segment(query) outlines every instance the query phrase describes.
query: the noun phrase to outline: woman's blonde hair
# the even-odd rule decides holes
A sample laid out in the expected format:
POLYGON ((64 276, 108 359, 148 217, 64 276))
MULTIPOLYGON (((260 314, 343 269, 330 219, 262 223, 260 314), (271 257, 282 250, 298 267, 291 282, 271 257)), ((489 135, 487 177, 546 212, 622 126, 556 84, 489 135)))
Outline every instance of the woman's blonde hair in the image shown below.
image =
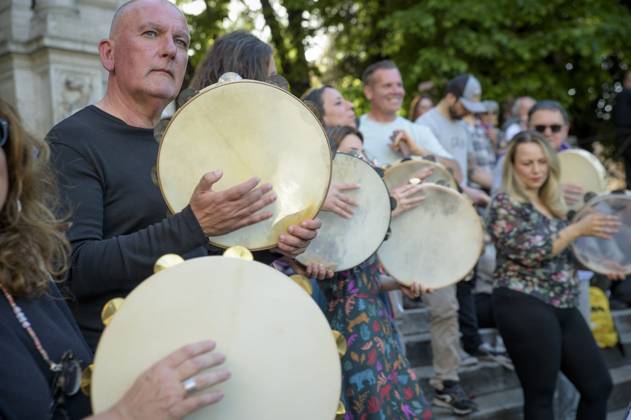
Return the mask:
POLYGON ((45 142, 28 134, 23 127, 17 115, 8 104, 0 100, 0 116, 8 121, 9 139, 3 148, 6 156, 9 189, 6 201, 0 212, 0 282, 14 297, 34 297, 42 294, 48 289, 51 276, 58 277, 65 271, 69 246, 64 234, 64 225, 55 215, 58 205, 55 182, 49 163, 49 147, 45 142))
POLYGON ((503 167, 502 188, 510 197, 518 201, 523 202, 529 201, 522 183, 519 179, 515 171, 515 158, 518 146, 522 144, 531 143, 538 144, 545 155, 548 165, 548 174, 545 181, 539 190, 539 196, 546 207, 554 216, 562 219, 566 217, 566 208, 561 196, 559 179, 560 175, 560 168, 558 156, 544 137, 538 133, 533 131, 522 131, 512 139, 506 155, 503 167))

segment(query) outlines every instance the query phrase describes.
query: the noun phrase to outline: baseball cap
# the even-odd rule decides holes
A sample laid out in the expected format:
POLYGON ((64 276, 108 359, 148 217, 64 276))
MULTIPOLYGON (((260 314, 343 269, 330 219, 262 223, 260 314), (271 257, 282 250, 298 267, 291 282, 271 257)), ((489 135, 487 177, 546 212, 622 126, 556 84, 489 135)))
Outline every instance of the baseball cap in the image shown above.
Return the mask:
POLYGON ((446 88, 446 93, 451 93, 457 97, 463 105, 466 110, 472 113, 482 113, 486 111, 486 107, 480 102, 482 90, 480 83, 472 74, 461 74, 448 82, 446 88))

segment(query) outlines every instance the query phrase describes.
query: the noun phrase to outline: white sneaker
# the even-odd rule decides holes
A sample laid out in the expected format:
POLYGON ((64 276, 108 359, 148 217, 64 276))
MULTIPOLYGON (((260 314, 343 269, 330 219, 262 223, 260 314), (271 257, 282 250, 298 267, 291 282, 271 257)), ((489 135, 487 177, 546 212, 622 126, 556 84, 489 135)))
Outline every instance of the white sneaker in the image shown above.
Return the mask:
POLYGON ((479 363, 479 360, 475 357, 472 356, 463 350, 459 349, 460 362, 460 366, 464 367, 473 366, 479 363))

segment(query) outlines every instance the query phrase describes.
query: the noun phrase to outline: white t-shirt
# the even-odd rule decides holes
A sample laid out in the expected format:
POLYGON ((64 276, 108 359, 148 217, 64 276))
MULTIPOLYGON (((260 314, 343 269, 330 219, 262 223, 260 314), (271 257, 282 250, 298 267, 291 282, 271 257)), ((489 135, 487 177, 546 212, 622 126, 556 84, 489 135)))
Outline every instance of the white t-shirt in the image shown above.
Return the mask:
POLYGON ((429 127, 440 143, 454 158, 460 166, 463 178, 463 185, 468 185, 468 175, 467 170, 468 168, 468 157, 471 146, 471 139, 463 121, 450 121, 439 112, 436 108, 432 108, 416 120, 417 125, 429 127))
POLYGON ((452 159, 452 157, 439 142, 431 131, 427 127, 423 127, 413 123, 406 119, 399 116, 393 121, 388 123, 380 123, 371 119, 365 114, 360 117, 359 124, 359 129, 364 137, 364 150, 368 158, 375 161, 378 166, 382 166, 390 164, 397 160, 403 158, 400 154, 391 150, 389 146, 390 142, 390 137, 395 130, 404 130, 409 134, 419 147, 423 148, 432 154, 442 157, 452 159))

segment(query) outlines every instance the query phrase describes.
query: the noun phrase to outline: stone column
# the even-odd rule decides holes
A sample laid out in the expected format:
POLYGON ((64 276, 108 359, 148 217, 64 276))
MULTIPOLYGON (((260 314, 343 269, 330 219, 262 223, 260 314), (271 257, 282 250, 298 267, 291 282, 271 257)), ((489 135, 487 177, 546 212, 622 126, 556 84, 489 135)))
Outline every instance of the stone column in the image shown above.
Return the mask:
POLYGON ((113 13, 122 0, 2 0, 0 7, 0 97, 13 105, 18 111, 27 127, 35 135, 44 136, 53 125, 85 106, 100 99, 104 93, 106 74, 101 67, 98 55, 98 41, 107 36, 113 13))

